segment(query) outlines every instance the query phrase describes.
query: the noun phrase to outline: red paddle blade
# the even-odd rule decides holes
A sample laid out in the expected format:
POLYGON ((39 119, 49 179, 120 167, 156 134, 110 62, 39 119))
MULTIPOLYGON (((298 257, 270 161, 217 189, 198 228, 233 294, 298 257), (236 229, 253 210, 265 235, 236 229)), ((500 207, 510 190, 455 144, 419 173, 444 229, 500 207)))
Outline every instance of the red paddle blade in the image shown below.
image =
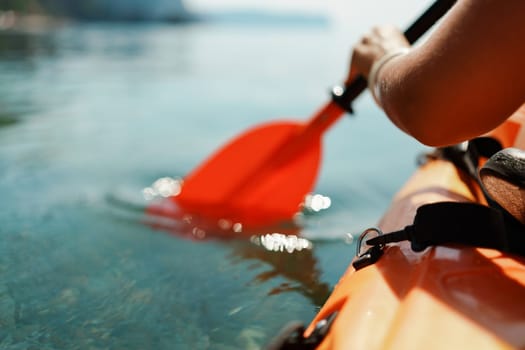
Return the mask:
POLYGON ((185 178, 181 193, 172 199, 185 211, 214 220, 227 220, 249 226, 265 225, 292 218, 297 211, 306 194, 311 191, 317 175, 321 154, 320 133, 304 133, 305 124, 289 121, 269 123, 249 130, 226 145, 185 178))

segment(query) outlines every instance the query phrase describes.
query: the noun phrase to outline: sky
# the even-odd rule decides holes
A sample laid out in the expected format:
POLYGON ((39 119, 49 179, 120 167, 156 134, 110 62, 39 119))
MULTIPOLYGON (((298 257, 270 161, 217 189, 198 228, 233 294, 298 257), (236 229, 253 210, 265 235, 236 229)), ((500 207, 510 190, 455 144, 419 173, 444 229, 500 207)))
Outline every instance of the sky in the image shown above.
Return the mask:
POLYGON ((432 2, 428 0, 398 0, 394 1, 390 0, 185 0, 187 7, 196 11, 210 11, 244 9, 259 9, 263 10, 285 12, 296 11, 320 14, 324 14, 334 22, 340 25, 353 25, 364 26, 384 23, 393 24, 403 27, 410 22, 425 8, 432 2))

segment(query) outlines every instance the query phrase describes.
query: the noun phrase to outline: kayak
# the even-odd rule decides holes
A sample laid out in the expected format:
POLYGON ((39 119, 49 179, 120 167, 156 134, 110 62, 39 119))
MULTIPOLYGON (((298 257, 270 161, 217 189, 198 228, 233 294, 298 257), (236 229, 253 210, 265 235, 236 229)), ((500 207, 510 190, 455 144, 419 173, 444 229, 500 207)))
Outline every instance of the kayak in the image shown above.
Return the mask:
MULTIPOLYGON (((357 271, 351 266, 342 277, 330 297, 305 332, 305 336, 309 335, 320 322, 337 312, 328 334, 320 344, 318 349, 462 349, 466 348, 487 349, 525 348, 525 258, 505 254, 495 250, 453 246, 436 246, 419 253, 413 252, 408 243, 403 242, 386 247, 383 255, 377 262, 357 271)), ((382 218, 379 227, 386 232, 398 229, 413 217, 413 208, 422 200, 438 201, 450 197, 474 200, 478 195, 470 191, 471 186, 461 179, 453 165, 446 161, 436 160, 425 165, 416 172, 395 198, 391 210, 382 218)))
MULTIPOLYGON (((386 246, 382 255, 376 262, 357 270, 351 265, 343 275, 327 301, 303 333, 305 340, 316 336, 317 349, 504 349, 525 348, 525 257, 506 253, 493 249, 486 249, 456 245, 441 245, 428 248, 421 252, 414 252, 407 241, 386 246)), ((434 159, 420 167, 395 196, 390 207, 378 224, 379 229, 385 232, 398 230, 412 223, 417 208, 426 203, 445 201, 476 202, 483 203, 483 198, 476 183, 459 172, 453 164, 444 160, 434 159)), ((522 125, 508 122, 493 133, 505 147, 515 144, 522 125)))

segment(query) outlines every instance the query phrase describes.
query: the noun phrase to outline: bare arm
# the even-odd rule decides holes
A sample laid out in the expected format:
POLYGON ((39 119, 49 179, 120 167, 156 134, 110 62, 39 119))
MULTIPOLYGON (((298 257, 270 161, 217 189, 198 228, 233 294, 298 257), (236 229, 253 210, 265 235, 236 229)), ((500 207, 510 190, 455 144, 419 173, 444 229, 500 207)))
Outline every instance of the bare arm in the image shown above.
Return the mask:
MULTIPOLYGON (((394 58, 382 67, 377 76, 381 104, 388 116, 397 126, 423 143, 434 146, 439 146, 460 142, 487 132, 501 123, 525 101, 525 0, 460 0, 429 39, 422 46, 414 48, 409 54, 394 58)), ((353 64, 351 71, 359 71, 367 76, 371 63, 366 67, 366 57, 363 64, 353 64)), ((359 53, 357 59, 364 59, 359 53)))

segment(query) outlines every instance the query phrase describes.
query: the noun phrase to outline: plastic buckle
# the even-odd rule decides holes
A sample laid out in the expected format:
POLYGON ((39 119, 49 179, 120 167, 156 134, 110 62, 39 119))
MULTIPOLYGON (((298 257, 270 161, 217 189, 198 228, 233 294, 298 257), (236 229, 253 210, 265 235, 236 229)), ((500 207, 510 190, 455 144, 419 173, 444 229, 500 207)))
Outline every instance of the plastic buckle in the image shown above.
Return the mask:
POLYGON ((363 247, 363 241, 366 245, 366 240, 373 238, 384 234, 379 228, 369 228, 363 232, 360 236, 356 249, 356 257, 352 263, 352 265, 356 271, 377 262, 383 253, 383 245, 379 245, 369 246, 369 249, 363 250, 367 247, 363 247))

